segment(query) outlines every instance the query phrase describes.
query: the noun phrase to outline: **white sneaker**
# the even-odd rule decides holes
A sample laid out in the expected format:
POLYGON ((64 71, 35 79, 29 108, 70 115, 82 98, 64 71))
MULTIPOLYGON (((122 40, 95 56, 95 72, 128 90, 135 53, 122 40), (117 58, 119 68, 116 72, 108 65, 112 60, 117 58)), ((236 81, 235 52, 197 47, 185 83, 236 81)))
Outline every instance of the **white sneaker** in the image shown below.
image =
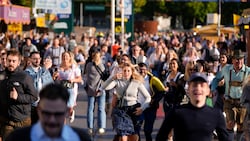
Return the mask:
POLYGON ((99 134, 104 134, 105 133, 105 129, 103 128, 99 128, 98 131, 99 134))
POLYGON ((72 114, 69 118, 69 122, 72 123, 74 122, 75 116, 75 111, 73 109, 72 114))
POLYGON ((88 132, 91 136, 93 134, 93 130, 94 129, 90 128, 89 127, 88 132))

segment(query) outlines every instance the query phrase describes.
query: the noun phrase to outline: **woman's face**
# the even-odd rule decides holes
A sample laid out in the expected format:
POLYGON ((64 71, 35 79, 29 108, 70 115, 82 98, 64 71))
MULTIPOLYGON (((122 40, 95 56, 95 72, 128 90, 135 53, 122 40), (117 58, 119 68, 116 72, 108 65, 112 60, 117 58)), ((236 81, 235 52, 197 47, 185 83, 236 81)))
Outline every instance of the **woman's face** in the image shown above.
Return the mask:
POLYGON ((226 64, 227 63, 227 59, 226 55, 221 55, 220 58, 220 63, 222 64, 226 64))
POLYGON ((70 59, 70 54, 66 53, 64 53, 62 57, 62 60, 65 62, 69 62, 71 58, 70 59))
POLYGON ((178 62, 177 64, 176 60, 172 60, 170 63, 170 66, 169 66, 172 72, 173 71, 177 71, 178 69, 178 62))
POLYGON ((189 75, 190 75, 195 72, 196 72, 195 66, 193 65, 192 65, 188 67, 188 71, 187 69, 189 75))
POLYGON ((131 78, 132 74, 132 68, 128 66, 125 66, 123 69, 123 77, 128 80, 129 79, 131 78))

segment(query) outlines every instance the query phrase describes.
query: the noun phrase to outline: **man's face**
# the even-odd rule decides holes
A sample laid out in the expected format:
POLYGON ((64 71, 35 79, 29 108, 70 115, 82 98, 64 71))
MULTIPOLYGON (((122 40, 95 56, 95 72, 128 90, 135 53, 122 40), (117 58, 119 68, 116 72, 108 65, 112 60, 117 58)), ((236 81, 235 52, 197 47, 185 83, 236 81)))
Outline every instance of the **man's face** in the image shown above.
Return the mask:
POLYGON ((16 68, 20 65, 20 61, 18 56, 8 55, 7 58, 7 66, 8 70, 12 72, 13 70, 14 72, 16 68))
POLYGON ((133 46, 133 55, 135 56, 139 56, 140 50, 141 50, 139 46, 135 46, 134 48, 133 46))
POLYGON ((121 58, 121 62, 124 63, 129 63, 130 61, 130 59, 126 56, 124 56, 121 58))
POLYGON ((237 59, 235 58, 231 60, 233 61, 232 62, 235 70, 240 70, 242 67, 244 63, 244 58, 237 59))
POLYGON ((1 62, 3 68, 4 66, 4 69, 7 65, 7 54, 3 54, 5 55, 1 55, 1 62))
POLYGON ((33 66, 35 67, 39 67, 40 65, 41 59, 40 54, 33 54, 30 59, 33 66))
POLYGON ((57 46, 55 47, 59 46, 59 39, 54 39, 54 46, 57 46))
POLYGON ((27 46, 30 46, 31 45, 31 41, 32 40, 28 39, 26 41, 27 46))
POLYGON ((195 82, 191 82, 189 83, 188 92, 189 98, 190 96, 191 103, 195 103, 203 101, 204 103, 206 99, 206 98, 210 93, 210 89, 208 84, 207 82, 199 81, 193 81, 195 82))
POLYGON ((142 76, 145 77, 147 74, 147 68, 143 66, 144 67, 139 67, 139 71, 142 76))
POLYGON ((47 136, 52 137, 52 138, 59 137, 63 128, 65 119, 68 113, 67 106, 67 104, 61 99, 52 100, 46 99, 41 99, 38 106, 38 113, 39 119, 41 123, 43 129, 47 136))

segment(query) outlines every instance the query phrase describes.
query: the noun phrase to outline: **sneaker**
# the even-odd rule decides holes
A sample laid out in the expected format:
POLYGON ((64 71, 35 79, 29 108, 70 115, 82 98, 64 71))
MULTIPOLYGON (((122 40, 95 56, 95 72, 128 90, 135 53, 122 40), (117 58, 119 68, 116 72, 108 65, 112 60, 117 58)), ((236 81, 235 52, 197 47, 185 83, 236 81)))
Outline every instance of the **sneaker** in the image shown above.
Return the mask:
POLYGON ((91 136, 93 134, 93 130, 94 129, 90 128, 89 127, 88 132, 91 136))
POLYGON ((105 133, 105 129, 103 128, 99 128, 98 131, 99 134, 104 134, 105 133))
POLYGON ((72 123, 74 122, 75 116, 75 111, 73 109, 72 114, 69 118, 69 122, 72 123))

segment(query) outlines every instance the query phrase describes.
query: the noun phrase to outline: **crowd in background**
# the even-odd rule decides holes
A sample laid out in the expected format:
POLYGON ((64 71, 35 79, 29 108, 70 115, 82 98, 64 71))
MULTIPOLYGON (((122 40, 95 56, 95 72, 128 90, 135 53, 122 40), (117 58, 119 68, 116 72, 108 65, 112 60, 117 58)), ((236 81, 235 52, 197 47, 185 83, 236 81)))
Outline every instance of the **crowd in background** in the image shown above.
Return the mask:
MULTIPOLYGON (((87 34, 83 33, 79 41, 74 33, 67 35, 63 33, 50 35, 47 33, 33 33, 20 35, 13 33, 0 33, 0 58, 1 56, 0 67, 3 71, 6 66, 6 52, 9 50, 18 50, 22 56, 22 62, 20 66, 24 71, 34 64, 32 58, 33 53, 38 51, 40 60, 40 65, 48 69, 54 82, 66 80, 65 84, 72 95, 68 104, 70 111, 70 122, 74 122, 74 107, 76 103, 78 85, 83 84, 89 86, 86 90, 88 94, 88 110, 87 121, 90 134, 93 127, 93 105, 96 95, 92 95, 90 91, 92 87, 100 88, 99 84, 105 82, 99 82, 99 74, 98 69, 105 71, 112 76, 118 72, 120 64, 125 63, 132 63, 139 75, 144 73, 140 66, 148 70, 148 73, 157 78, 164 86, 163 91, 168 94, 162 95, 165 115, 169 112, 170 109, 181 104, 184 100, 186 96, 188 86, 187 82, 193 72, 200 72, 206 74, 210 85, 214 79, 216 75, 226 64, 230 64, 232 60, 231 56, 233 50, 241 50, 244 54, 246 51, 246 42, 244 36, 237 34, 230 35, 220 34, 218 41, 203 38, 190 32, 183 32, 171 31, 153 34, 149 34, 145 32, 134 34, 134 40, 123 39, 118 35, 114 44, 112 43, 110 34, 98 34, 94 37, 89 37, 87 34), (124 41, 124 46, 121 46, 122 39, 124 41), (71 82, 75 84, 71 86, 71 82)), ((106 113, 109 114, 111 106, 111 100, 116 91, 111 89, 104 91, 98 98, 98 119, 99 133, 105 133, 106 123, 106 113)), ((211 93, 209 96, 212 100, 210 106, 219 108, 223 110, 223 102, 215 99, 211 93)), ((220 97, 223 97, 225 91, 223 79, 217 88, 220 97)), ((144 105, 143 110, 153 105, 146 106, 144 105)), ((147 98, 147 92, 143 93, 147 98)), ((141 101, 139 97, 136 101, 141 101)), ((147 129, 144 134, 148 134, 147 129)), ((169 135, 169 139, 173 136, 169 135)))

